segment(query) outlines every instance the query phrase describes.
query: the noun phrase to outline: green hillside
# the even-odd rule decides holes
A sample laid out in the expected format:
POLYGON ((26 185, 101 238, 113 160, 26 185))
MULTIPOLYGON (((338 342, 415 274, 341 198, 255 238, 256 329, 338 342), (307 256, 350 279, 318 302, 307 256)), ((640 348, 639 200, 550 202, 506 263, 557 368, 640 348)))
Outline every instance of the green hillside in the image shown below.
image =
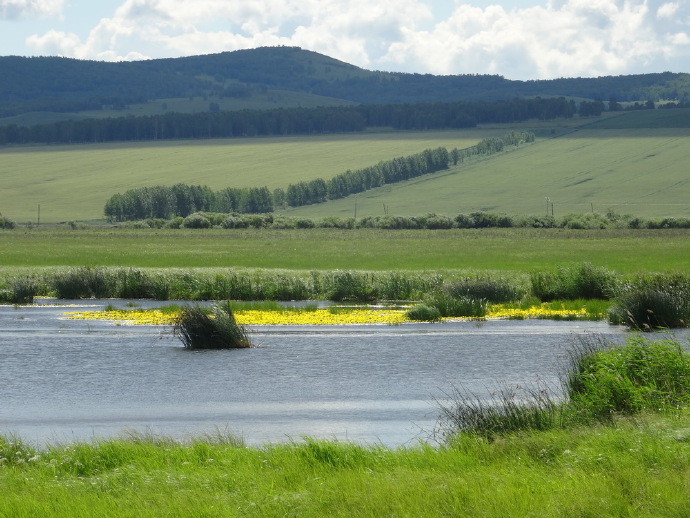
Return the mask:
POLYGON ((348 198, 280 212, 295 216, 316 217, 336 215, 361 217, 372 215, 417 215, 433 212, 450 216, 482 210, 509 214, 543 215, 548 197, 556 217, 574 213, 613 211, 643 217, 690 216, 690 179, 687 174, 687 151, 690 147, 690 127, 676 127, 690 120, 690 110, 658 110, 641 112, 628 112, 609 120, 534 121, 517 125, 495 125, 466 130, 415 132, 381 132, 301 137, 228 139, 62 146, 24 146, 0 148, 0 174, 4 180, 0 192, 0 213, 20 223, 37 222, 39 204, 43 223, 102 219, 105 202, 114 194, 138 187, 175 184, 206 185, 215 190, 231 187, 286 187, 291 183, 331 177, 341 173, 432 148, 466 148, 487 137, 502 135, 511 128, 535 131, 538 142, 518 149, 398 184, 392 184, 348 198))
POLYGON ((328 215, 353 216, 356 208, 358 217, 382 215, 386 212, 393 215, 417 215, 431 212, 448 215, 478 211, 537 215, 546 214, 546 198, 552 203, 554 216, 563 216, 570 213, 605 212, 612 210, 617 213, 645 217, 690 216, 690 178, 687 173, 687 151, 690 147, 690 110, 677 110, 672 117, 662 109, 653 112, 627 113, 622 116, 588 126, 552 139, 541 140, 533 145, 472 164, 465 164, 432 176, 422 177, 400 184, 390 185, 341 200, 290 210, 289 215, 315 218, 328 215), (685 127, 656 128, 657 125, 678 126, 685 119, 685 127))
POLYGON ((0 213, 18 222, 38 221, 38 205, 41 205, 41 222, 53 222, 101 219, 106 201, 113 195, 137 187, 183 183, 194 185, 207 185, 215 190, 230 187, 286 187, 290 183, 322 177, 331 177, 350 169, 365 167, 381 161, 439 146, 464 148, 475 144, 484 137, 503 134, 504 129, 496 129, 428 132, 390 132, 303 137, 229 139, 60 146, 24 146, 0 148, 0 175, 2 182, 0 193, 0 213))

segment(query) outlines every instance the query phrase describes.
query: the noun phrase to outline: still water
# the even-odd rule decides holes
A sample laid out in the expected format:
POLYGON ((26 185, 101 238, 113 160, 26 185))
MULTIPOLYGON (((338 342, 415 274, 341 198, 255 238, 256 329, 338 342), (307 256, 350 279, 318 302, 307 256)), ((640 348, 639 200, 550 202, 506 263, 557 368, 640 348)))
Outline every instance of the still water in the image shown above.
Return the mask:
POLYGON ((62 312, 79 308, 39 306, 18 307, 0 306, 0 434, 16 433, 24 440, 41 444, 115 436, 127 430, 158 433, 182 439, 219 430, 240 434, 249 445, 295 440, 305 436, 393 446, 409 445, 429 438, 438 414, 434 401, 457 385, 483 395, 499 384, 555 383, 568 343, 583 333, 603 334, 622 342, 626 331, 600 322, 510 321, 468 322, 387 326, 276 326, 250 328, 256 348, 241 350, 187 351, 167 326, 120 326, 105 322, 64 320, 62 312))

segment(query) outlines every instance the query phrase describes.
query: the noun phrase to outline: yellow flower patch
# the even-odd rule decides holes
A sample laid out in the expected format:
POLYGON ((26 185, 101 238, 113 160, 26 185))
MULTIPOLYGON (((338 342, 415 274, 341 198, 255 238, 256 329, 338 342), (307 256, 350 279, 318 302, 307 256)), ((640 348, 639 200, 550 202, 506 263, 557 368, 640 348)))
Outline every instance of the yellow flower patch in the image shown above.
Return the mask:
MULTIPOLYGON (((396 324, 408 321, 403 310, 360 309, 337 312, 333 313, 324 309, 312 311, 297 311, 293 310, 279 311, 271 311, 249 310, 235 312, 235 317, 238 324, 243 325, 334 325, 357 324, 396 324)), ((124 310, 69 312, 65 313, 67 319, 96 320, 104 320, 113 321, 123 325, 173 325, 177 317, 177 313, 165 313, 155 310, 124 310)))
POLYGON ((173 325, 177 315, 174 313, 163 313, 158 310, 105 310, 101 311, 68 312, 64 313, 68 319, 83 320, 104 320, 113 321, 123 325, 173 325))
POLYGON ((584 309, 580 310, 552 309, 546 306, 533 306, 527 309, 510 308, 506 308, 500 305, 490 306, 486 318, 507 319, 548 319, 584 317, 587 313, 584 309))
POLYGON ((325 309, 320 309, 313 311, 264 311, 252 310, 242 311, 235 314, 237 322, 244 325, 336 325, 359 324, 398 324, 408 321, 403 310, 358 309, 333 313, 325 309))
MULTIPOLYGON (((275 311, 247 310, 235 312, 236 322, 241 325, 330 325, 375 324, 399 324, 409 322, 404 309, 362 309, 342 310, 334 312, 324 309, 305 311, 295 310, 275 311)), ((178 313, 164 313, 156 309, 150 310, 114 310, 69 312, 65 313, 66 318, 71 319, 112 321, 122 325, 174 325, 178 313)), ((542 319, 575 318, 587 316, 585 310, 552 309, 546 306, 534 306, 527 309, 506 308, 500 305, 492 305, 484 319, 542 319)), ((456 318, 448 320, 459 320, 456 318)))

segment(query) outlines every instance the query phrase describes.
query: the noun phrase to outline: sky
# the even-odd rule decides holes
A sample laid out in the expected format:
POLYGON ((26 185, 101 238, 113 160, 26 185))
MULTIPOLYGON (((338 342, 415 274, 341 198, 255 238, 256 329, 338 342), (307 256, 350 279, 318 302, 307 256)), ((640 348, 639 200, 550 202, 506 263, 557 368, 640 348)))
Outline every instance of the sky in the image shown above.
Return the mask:
POLYGON ((546 79, 562 77, 590 77, 658 72, 690 72, 690 0, 219 0, 0 0, 0 55, 59 56, 106 61, 119 61, 197 55, 276 45, 298 46, 371 70, 441 74, 498 74, 510 79, 546 79))

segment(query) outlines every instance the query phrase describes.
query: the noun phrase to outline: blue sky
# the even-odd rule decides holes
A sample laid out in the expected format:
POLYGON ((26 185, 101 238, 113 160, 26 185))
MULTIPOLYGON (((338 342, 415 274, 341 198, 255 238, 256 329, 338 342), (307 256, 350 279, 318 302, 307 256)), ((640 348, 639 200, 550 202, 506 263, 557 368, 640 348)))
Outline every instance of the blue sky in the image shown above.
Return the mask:
POLYGON ((128 60, 204 54, 270 45, 296 45, 369 69, 440 74, 491 73, 514 79, 538 79, 560 77, 583 77, 668 71, 690 73, 690 0, 455 0, 0 0, 0 55, 55 55, 96 60, 128 60))

